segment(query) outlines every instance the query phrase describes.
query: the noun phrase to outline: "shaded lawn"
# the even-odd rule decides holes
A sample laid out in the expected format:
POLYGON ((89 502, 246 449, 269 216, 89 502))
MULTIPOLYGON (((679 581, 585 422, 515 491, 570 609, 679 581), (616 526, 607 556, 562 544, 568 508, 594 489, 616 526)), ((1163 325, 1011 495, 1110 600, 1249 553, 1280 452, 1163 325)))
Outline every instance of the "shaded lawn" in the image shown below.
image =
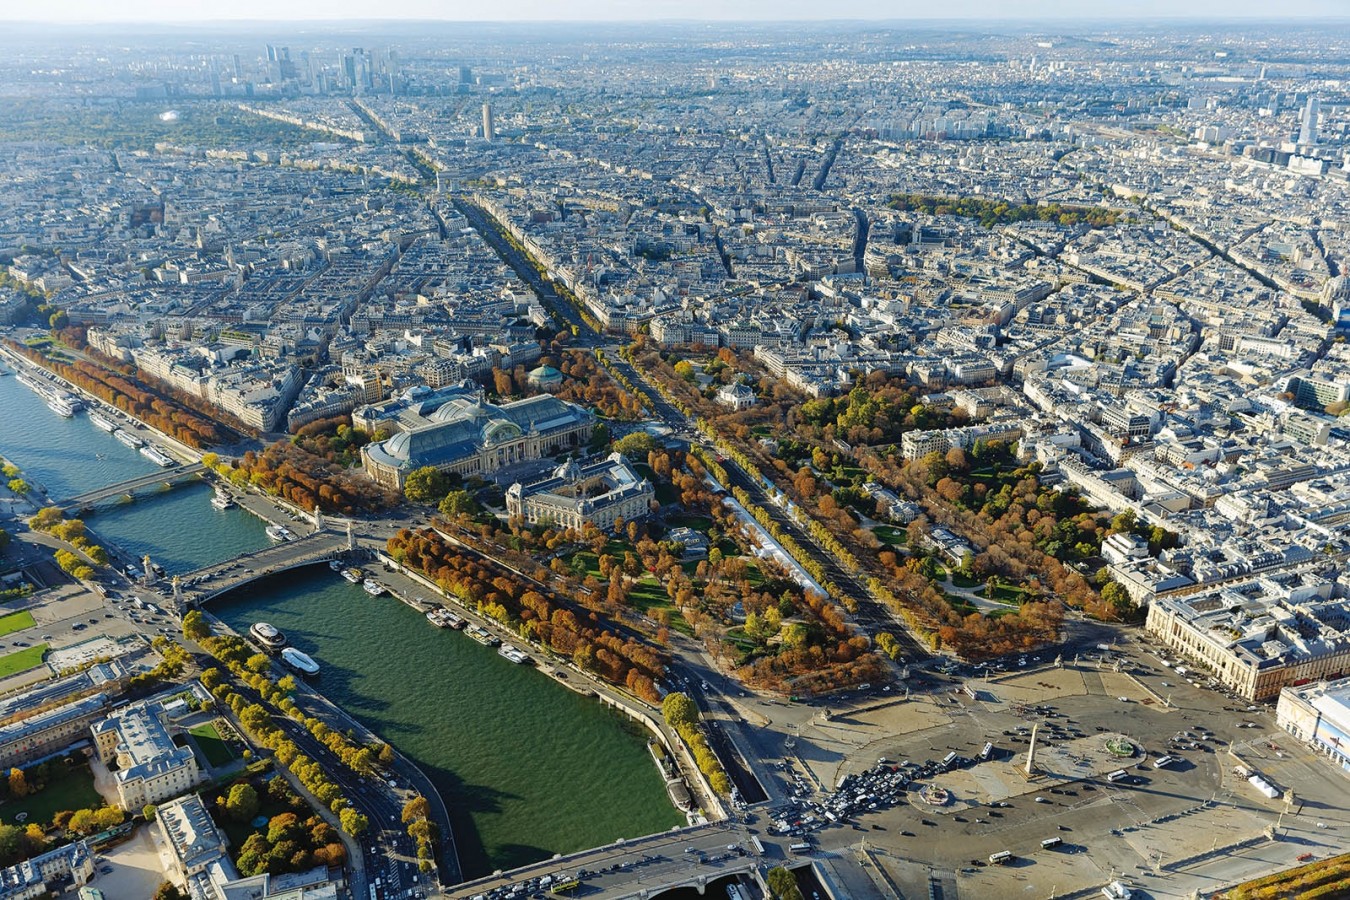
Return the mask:
POLYGON ((0 616, 0 636, 8 634, 35 626, 35 621, 30 611, 24 610, 0 616))
MULTIPOLYGON (((1023 588, 1001 582, 995 586, 993 600, 1001 603, 1020 604, 1025 598, 1026 592, 1023 588)), ((975 593, 981 596, 988 596, 987 587, 983 587, 975 593)))
POLYGON ((27 812, 28 816, 24 824, 38 823, 50 825, 55 814, 60 811, 75 811, 81 809, 96 809, 106 805, 95 788, 93 775, 88 765, 84 764, 68 767, 59 761, 54 768, 57 773, 52 775, 43 789, 22 799, 10 799, 0 806, 0 817, 7 823, 13 823, 17 813, 27 812))
POLYGON ((210 765, 214 768, 222 767, 235 759, 235 755, 228 743, 221 735, 213 722, 209 722, 188 729, 210 765))
POLYGON ((669 627, 689 636, 693 636, 693 629, 667 595, 663 586, 652 576, 648 575, 630 587, 629 601, 632 606, 645 614, 654 616, 656 610, 667 610, 669 627))
POLYGON ((668 516, 667 521, 671 527, 686 527, 704 534, 712 527, 713 521, 710 517, 686 514, 668 516))

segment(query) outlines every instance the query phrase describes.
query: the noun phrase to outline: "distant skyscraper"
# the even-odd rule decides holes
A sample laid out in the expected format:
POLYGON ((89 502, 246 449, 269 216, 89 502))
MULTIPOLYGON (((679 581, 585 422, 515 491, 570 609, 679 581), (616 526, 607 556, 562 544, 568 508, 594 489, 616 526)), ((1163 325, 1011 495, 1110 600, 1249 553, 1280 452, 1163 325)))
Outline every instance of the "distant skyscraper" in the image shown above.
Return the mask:
POLYGON ((482 130, 484 141, 493 142, 495 135, 492 110, 489 103, 484 103, 482 107, 482 130))
POLYGON ((1317 139, 1318 118, 1320 113, 1320 103, 1315 97, 1309 96, 1303 112, 1298 144, 1306 146, 1316 145, 1317 139))

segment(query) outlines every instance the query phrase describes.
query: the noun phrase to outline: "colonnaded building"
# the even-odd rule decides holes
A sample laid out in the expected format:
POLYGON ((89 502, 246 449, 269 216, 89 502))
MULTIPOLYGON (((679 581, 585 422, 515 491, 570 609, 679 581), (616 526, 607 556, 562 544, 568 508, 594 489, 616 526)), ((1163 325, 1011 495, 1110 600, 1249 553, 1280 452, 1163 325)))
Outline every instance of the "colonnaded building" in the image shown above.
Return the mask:
POLYGON ((380 485, 401 490, 408 473, 426 466, 463 476, 488 475, 518 463, 547 458, 585 446, 592 436, 595 423, 593 415, 581 407, 545 394, 500 405, 491 404, 477 396, 461 396, 444 403, 428 416, 426 424, 399 433, 383 441, 368 444, 361 450, 365 471, 380 485))
POLYGON ((588 460, 582 463, 571 460, 558 467, 551 476, 527 485, 516 482, 506 492, 506 508, 510 516, 519 517, 529 525, 546 524, 581 530, 588 522, 605 531, 612 530, 618 520, 634 521, 647 517, 656 495, 651 484, 635 472, 621 453, 616 452, 606 457, 588 460))

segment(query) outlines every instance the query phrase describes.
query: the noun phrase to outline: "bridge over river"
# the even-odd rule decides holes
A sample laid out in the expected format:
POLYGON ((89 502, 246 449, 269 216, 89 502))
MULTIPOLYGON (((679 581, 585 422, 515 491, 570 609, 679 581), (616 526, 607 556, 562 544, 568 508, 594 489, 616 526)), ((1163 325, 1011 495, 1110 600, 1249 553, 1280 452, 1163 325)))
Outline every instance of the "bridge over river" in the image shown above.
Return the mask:
POLYGON ((309 535, 277 543, 252 553, 241 556, 179 576, 184 603, 202 603, 261 578, 289 570, 341 558, 349 549, 348 535, 334 532, 319 531, 309 535))
MULTIPOLYGON (((647 898, 678 887, 692 887, 702 893, 708 884, 731 875, 745 875, 788 862, 785 851, 776 841, 759 835, 757 846, 749 828, 729 819, 719 823, 680 829, 603 846, 450 887, 444 895, 452 900, 465 900, 548 875, 578 877, 581 871, 584 896, 591 898, 647 898)), ((724 892, 715 900, 726 900, 724 892)))
POLYGON ((191 480, 196 480, 204 470, 204 466, 199 462, 169 470, 163 470, 86 492, 64 500, 56 501, 55 505, 67 510, 87 509, 126 496, 134 496, 136 491, 151 488, 164 488, 191 480))

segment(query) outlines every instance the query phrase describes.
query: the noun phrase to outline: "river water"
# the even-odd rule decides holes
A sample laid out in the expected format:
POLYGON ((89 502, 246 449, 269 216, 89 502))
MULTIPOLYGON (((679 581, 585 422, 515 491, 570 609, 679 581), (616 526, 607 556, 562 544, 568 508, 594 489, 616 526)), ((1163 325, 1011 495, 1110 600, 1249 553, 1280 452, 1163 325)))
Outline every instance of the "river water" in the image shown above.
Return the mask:
MULTIPOLYGON (((373 599, 323 566, 278 576, 214 601, 211 611, 240 632, 259 619, 275 624, 323 666, 318 685, 324 693, 418 764, 436 785, 451 812, 462 866, 466 878, 682 824, 684 818, 668 801, 661 778, 646 749, 644 732, 615 712, 569 690, 530 667, 514 665, 460 633, 433 628, 421 614, 388 597, 373 599)), ((188 571, 267 545, 263 522, 239 509, 219 511, 210 506, 211 488, 196 484, 138 496, 136 502, 106 505, 86 518, 94 533, 137 558, 147 553, 171 573, 188 571)), ((0 452, 57 499, 155 471, 157 467, 91 424, 85 415, 63 420, 12 376, 0 378, 0 452)))

